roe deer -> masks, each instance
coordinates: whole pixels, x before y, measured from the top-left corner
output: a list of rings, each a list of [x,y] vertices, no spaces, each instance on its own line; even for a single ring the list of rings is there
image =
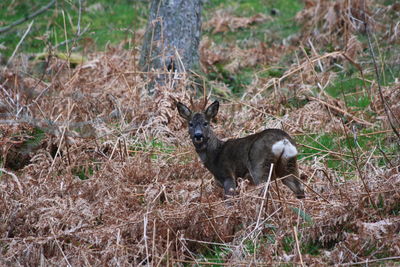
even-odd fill
[[[235,181],[237,177],[247,178],[257,185],[267,181],[272,163],[274,164],[273,170],[274,174],[272,178],[283,177],[283,183],[291,189],[296,194],[297,198],[305,198],[303,186],[298,180],[297,153],[296,145],[293,139],[285,132],[279,129],[267,129],[261,132],[242,138],[232,139],[225,141],[220,140],[213,132],[210,126],[210,121],[217,115],[219,108],[219,101],[214,101],[204,112],[192,112],[188,107],[181,103],[177,103],[177,108],[179,113],[188,123],[190,136],[197,152],[201,160],[205,166],[214,176],[219,186],[224,188],[225,197],[234,195],[236,185]]]

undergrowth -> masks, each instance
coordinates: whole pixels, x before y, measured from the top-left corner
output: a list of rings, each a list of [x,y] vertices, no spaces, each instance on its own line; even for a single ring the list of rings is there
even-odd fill
[[[30,21],[0,35],[3,59],[0,79],[0,265],[93,266],[113,265],[124,266],[198,266],[301,265],[398,264],[400,256],[399,238],[400,180],[399,141],[390,124],[389,117],[399,129],[400,97],[398,44],[400,37],[395,24],[399,17],[399,7],[394,1],[369,1],[365,8],[360,1],[236,1],[215,0],[205,1],[203,17],[203,37],[200,48],[201,69],[194,78],[182,73],[175,81],[159,87],[152,96],[144,89],[156,73],[141,73],[136,65],[149,1],[120,1],[110,3],[106,1],[82,1],[81,30],[88,29],[76,41],[62,46],[57,45],[76,35],[79,1],[61,1],[36,19],[29,35],[22,43],[14,57],[10,57]],[[224,202],[222,191],[198,159],[187,135],[186,125],[176,113],[174,100],[202,102],[201,91],[191,91],[193,81],[206,84],[206,94],[222,100],[220,112],[212,127],[221,138],[241,137],[268,128],[280,128],[289,132],[298,144],[301,179],[305,186],[306,198],[300,201],[279,181],[272,181],[266,199],[261,198],[265,185],[255,186],[239,178],[237,194],[231,203]],[[3,1],[0,5],[1,28],[24,15],[28,9],[35,10],[48,2],[42,1]],[[378,64],[379,82],[376,77],[363,20],[367,20]]]

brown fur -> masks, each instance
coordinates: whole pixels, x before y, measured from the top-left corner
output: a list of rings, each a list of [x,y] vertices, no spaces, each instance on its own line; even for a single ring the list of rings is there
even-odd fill
[[[278,155],[272,151],[272,146],[278,142],[283,140],[287,140],[287,146],[294,149],[296,146],[294,140],[285,132],[279,129],[267,129],[261,132],[242,138],[232,139],[225,141],[219,140],[210,127],[210,120],[217,115],[219,107],[218,101],[216,101],[203,112],[198,112],[194,113],[182,103],[177,103],[178,113],[187,120],[189,127],[189,133],[197,152],[206,168],[212,173],[217,181],[224,189],[225,195],[233,195],[236,184],[236,178],[240,177],[250,179],[253,183],[257,185],[263,182],[267,181],[272,163],[274,164],[274,170],[272,178],[283,177],[283,183],[287,186],[295,193],[298,198],[304,198],[304,190],[302,185],[298,180],[299,177],[296,156],[284,157],[285,153],[285,145],[281,154]]]

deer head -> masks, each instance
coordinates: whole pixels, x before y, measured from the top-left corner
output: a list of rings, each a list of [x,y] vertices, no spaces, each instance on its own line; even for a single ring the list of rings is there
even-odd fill
[[[188,122],[189,133],[193,143],[197,151],[203,150],[207,148],[207,144],[210,138],[213,134],[210,125],[211,120],[217,115],[219,108],[219,101],[214,101],[205,111],[199,112],[193,112],[186,106],[180,102],[177,103],[177,108],[180,115],[183,118]]]

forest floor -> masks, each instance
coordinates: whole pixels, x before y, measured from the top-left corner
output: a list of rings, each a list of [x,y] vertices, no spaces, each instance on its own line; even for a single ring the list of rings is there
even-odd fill
[[[145,30],[149,1],[117,1],[113,4],[103,1],[58,1],[41,15],[0,34],[0,265],[9,266],[173,266],[354,265],[398,265],[400,261],[400,85],[400,4],[395,1],[381,0],[326,1],[218,0],[205,1],[199,68],[191,74],[171,75],[170,82],[148,95],[146,87],[158,73],[142,73],[138,66],[141,40]],[[231,204],[224,202],[222,189],[216,185],[211,175],[202,165],[189,139],[185,122],[176,114],[175,99],[189,104],[192,97],[201,106],[204,96],[221,101],[220,111],[213,127],[217,135],[225,139],[245,136],[268,128],[281,128],[290,133],[298,143],[301,178],[306,190],[306,198],[300,200],[279,181],[270,183],[266,199],[263,195],[266,184],[255,186],[244,180],[238,180],[237,194]],[[27,10],[37,10],[52,1],[5,0],[0,5],[0,30],[25,15]]]

